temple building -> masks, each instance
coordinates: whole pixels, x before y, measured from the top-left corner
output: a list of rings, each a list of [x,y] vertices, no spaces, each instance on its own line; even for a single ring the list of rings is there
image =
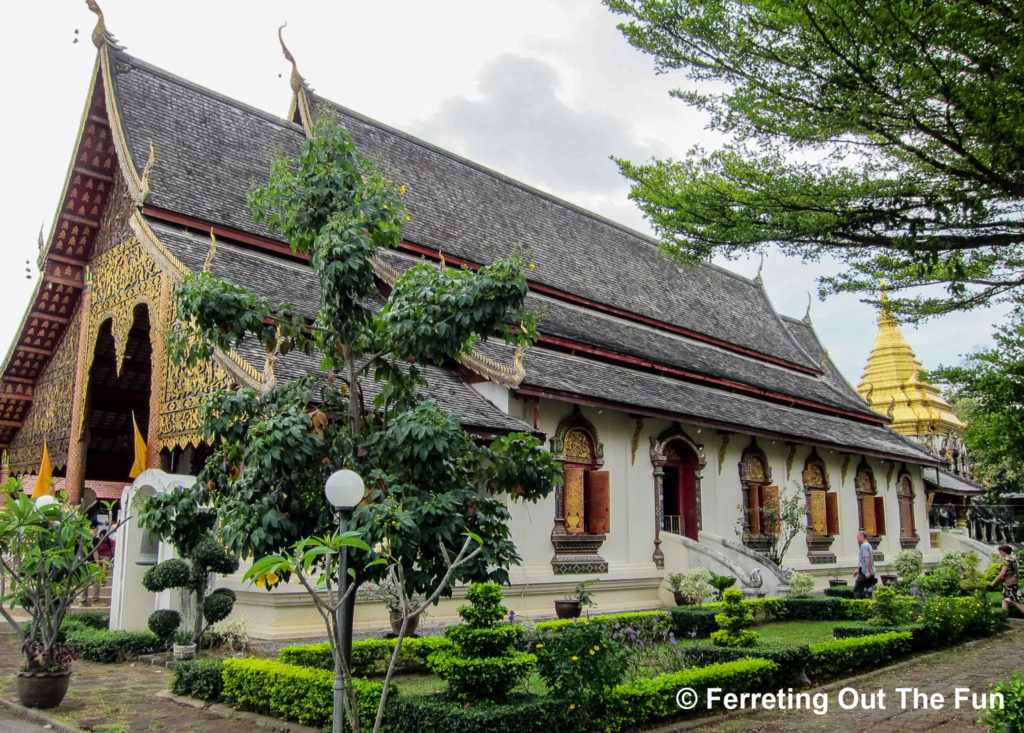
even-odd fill
[[[968,528],[970,498],[985,494],[985,488],[972,479],[970,457],[963,439],[964,424],[935,386],[921,379],[922,365],[886,308],[887,296],[883,286],[876,337],[857,390],[875,411],[892,419],[891,429],[915,441],[931,453],[944,459],[945,465],[925,470],[922,475],[928,500],[930,524],[936,528]],[[977,531],[971,525],[971,533],[991,542],[997,533]],[[897,489],[902,495],[910,491],[908,487],[901,486]],[[938,547],[939,535],[933,534],[933,543]]]
[[[904,548],[918,547],[930,561],[938,558],[927,539],[926,477],[945,464],[941,457],[890,428],[914,421],[949,412],[928,388],[880,367],[868,402],[838,373],[810,320],[776,314],[761,283],[709,264],[684,270],[660,253],[656,241],[316,95],[293,67],[291,110],[283,117],[255,109],[128,55],[107,31],[101,18],[93,37],[99,51],[89,97],[53,227],[39,252],[40,281],[2,368],[0,438],[14,475],[33,473],[45,443],[73,501],[90,488],[120,483],[125,508],[197,473],[208,450],[199,431],[197,408],[208,392],[320,372],[318,359],[291,351],[269,372],[260,346],[222,353],[193,369],[172,363],[166,350],[173,290],[184,274],[204,267],[310,316],[320,307],[317,282],[304,259],[251,217],[245,202],[251,185],[265,182],[277,155],[296,156],[316,117],[326,110],[352,135],[359,150],[405,187],[409,222],[399,248],[382,254],[375,266],[383,294],[398,272],[424,260],[473,269],[521,247],[530,252],[528,308],[541,314],[539,343],[523,353],[488,340],[458,363],[425,367],[430,393],[471,431],[483,436],[526,430],[541,433],[564,467],[564,482],[545,503],[511,506],[513,536],[524,562],[513,571],[506,602],[520,614],[542,615],[580,580],[596,577],[599,610],[651,607],[666,599],[664,574],[698,565],[739,578],[738,587],[751,594],[785,591],[793,567],[824,576],[851,573],[857,559],[857,530],[867,531],[882,566]],[[232,578],[240,611],[254,621],[258,636],[286,636],[317,629],[320,621],[298,587],[259,592]],[[151,546],[133,523],[116,546],[114,626],[140,627],[159,600],[139,588],[140,563],[170,550]],[[807,505],[806,520],[780,563],[768,560],[778,529],[776,507],[792,495]],[[131,482],[133,415],[147,441],[149,470]],[[872,409],[895,381],[915,395],[910,411]],[[357,624],[370,613],[369,604],[358,604]]]

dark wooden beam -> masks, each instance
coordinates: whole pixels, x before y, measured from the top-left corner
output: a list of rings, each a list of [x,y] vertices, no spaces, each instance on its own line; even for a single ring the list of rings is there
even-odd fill
[[[53,354],[52,350],[18,344],[16,347],[16,350],[48,356]]]
[[[99,229],[100,222],[98,220],[94,220],[71,213],[61,213],[60,218],[66,219],[70,222]]]
[[[113,176],[81,166],[76,165],[73,169],[74,172],[108,182],[113,182]]]
[[[38,318],[56,322],[65,325],[70,324],[70,318],[54,314],[50,314],[42,311],[32,310],[29,314],[29,318]]]

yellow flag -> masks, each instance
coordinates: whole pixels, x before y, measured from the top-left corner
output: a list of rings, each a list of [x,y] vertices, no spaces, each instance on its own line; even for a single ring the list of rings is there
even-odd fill
[[[52,477],[52,468],[47,446],[44,440],[44,445],[41,462],[37,475],[35,486],[32,495],[33,499],[52,493],[51,481]]]
[[[146,470],[147,447],[138,427],[134,414],[132,414],[134,433],[134,462],[129,473],[129,478],[135,478]]]

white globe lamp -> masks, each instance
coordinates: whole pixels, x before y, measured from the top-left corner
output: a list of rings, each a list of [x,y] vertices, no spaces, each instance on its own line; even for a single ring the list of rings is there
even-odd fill
[[[355,471],[344,469],[332,473],[326,481],[324,492],[327,500],[336,511],[350,511],[362,501],[365,490],[364,481]]]

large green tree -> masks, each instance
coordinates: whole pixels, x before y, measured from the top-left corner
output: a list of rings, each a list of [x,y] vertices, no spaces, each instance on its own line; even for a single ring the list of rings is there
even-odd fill
[[[264,388],[216,392],[202,409],[203,429],[213,451],[199,477],[205,500],[217,509],[223,539],[239,557],[279,555],[304,538],[328,533],[336,522],[322,492],[326,477],[340,468],[352,468],[366,480],[367,498],[354,512],[350,526],[369,546],[385,542],[410,596],[433,592],[470,534],[482,538],[483,551],[458,569],[451,581],[488,580],[507,582],[507,568],[520,560],[510,536],[505,496],[535,501],[549,494],[559,474],[557,465],[534,437],[515,433],[486,442],[469,434],[428,396],[422,365],[452,363],[478,340],[497,337],[522,347],[536,340],[534,317],[522,311],[527,289],[524,263],[518,256],[499,260],[475,272],[418,264],[400,274],[382,307],[372,259],[382,250],[399,244],[405,220],[401,188],[359,155],[349,135],[324,114],[297,159],[282,159],[275,165],[268,184],[250,195],[254,217],[282,235],[294,251],[308,256],[322,293],[318,314],[301,314],[206,271],[187,276],[175,292],[177,315],[183,325],[172,344],[172,357],[189,364],[210,357],[214,349],[228,349],[255,338],[268,352]],[[324,373],[277,381],[274,363],[296,349],[318,357]],[[354,551],[352,561],[357,584],[380,575],[385,568],[368,563],[374,553]]]
[[[735,256],[773,246],[809,261],[831,255],[847,265],[842,273],[821,280],[821,292],[876,291],[879,275],[890,279],[890,312],[909,320],[1019,297],[1024,279],[1024,224],[1021,217],[1024,177],[1024,4],[1000,0],[834,0],[812,3],[787,0],[603,0],[612,11],[628,17],[619,27],[633,46],[655,57],[657,72],[682,72],[690,82],[673,95],[708,114],[711,128],[726,134],[729,143],[712,154],[695,147],[682,160],[618,161],[623,174],[632,182],[631,194],[662,239],[664,249],[686,263],[716,255]],[[943,284],[944,296],[931,289],[907,292],[907,288]]]
[[[943,367],[928,376],[946,386],[958,415],[968,423],[964,438],[972,458],[974,476],[984,481],[995,493],[1018,492],[1024,489],[1024,315],[1017,311],[1006,325],[999,328],[994,336],[995,346],[969,356],[959,367]]]

